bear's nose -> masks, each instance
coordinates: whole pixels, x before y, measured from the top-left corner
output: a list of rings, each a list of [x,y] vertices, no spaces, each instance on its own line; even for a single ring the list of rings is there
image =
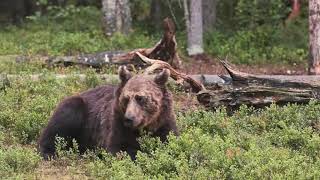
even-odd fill
[[[129,118],[125,117],[124,124],[125,126],[129,127],[133,127],[134,123],[134,119],[133,118]]]

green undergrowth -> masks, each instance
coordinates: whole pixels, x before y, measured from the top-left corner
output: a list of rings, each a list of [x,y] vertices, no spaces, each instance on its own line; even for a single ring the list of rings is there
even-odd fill
[[[320,103],[313,101],[306,105],[297,105],[293,104],[282,107],[274,105],[264,109],[258,110],[243,106],[231,116],[222,108],[212,111],[207,111],[201,108],[194,111],[181,112],[178,106],[174,106],[181,135],[177,138],[171,134],[167,143],[160,143],[159,139],[145,135],[139,140],[143,151],[138,153],[136,161],[132,161],[124,152],[114,157],[103,151],[99,153],[99,158],[96,152],[88,152],[83,155],[78,155],[77,142],[73,143],[75,148],[66,151],[61,148],[58,148],[59,158],[49,163],[44,162],[37,153],[35,145],[41,129],[45,126],[57,103],[66,97],[96,86],[107,83],[97,77],[95,71],[87,71],[88,77],[81,80],[75,76],[64,79],[57,79],[49,72],[43,74],[38,81],[34,81],[24,76],[11,81],[10,86],[0,90],[0,175],[5,178],[26,179],[35,179],[42,177],[52,176],[51,171],[55,172],[56,168],[64,170],[54,174],[58,179],[64,177],[84,177],[94,179],[213,179],[320,179],[320,170],[320,124],[319,120],[320,112]],[[63,147],[63,141],[58,141],[56,147]]]
[[[52,10],[45,16],[41,16],[35,15],[27,18],[26,22],[23,24],[18,26],[10,25],[0,28],[0,55],[16,54],[31,55],[74,55],[84,53],[91,53],[110,50],[128,50],[145,47],[150,47],[157,42],[159,38],[156,34],[153,36],[148,35],[144,32],[135,32],[134,30],[128,35],[115,34],[111,37],[106,37],[103,32],[103,29],[101,25],[101,15],[100,10],[94,7],[78,7],[76,8],[71,6],[66,9],[59,9],[59,11]]]
[[[308,54],[308,27],[307,21],[303,21],[299,19],[286,26],[282,25],[275,26],[265,25],[250,29],[245,29],[229,32],[219,30],[208,33],[205,37],[205,51],[209,54],[223,58],[226,57],[232,62],[238,64],[285,64],[289,65],[296,64],[307,64]]]
[[[21,28],[13,27],[7,27],[6,30],[0,30],[0,55],[14,54],[25,55],[48,55],[53,56],[60,55],[75,55],[83,53],[92,53],[104,51],[121,50],[130,50],[138,48],[151,47],[156,43],[157,39],[140,33],[141,32],[133,32],[127,36],[119,34],[115,34],[114,36],[108,38],[104,36],[102,30],[98,29],[90,31],[73,31],[69,32],[57,29],[47,29],[47,26],[55,26],[58,24],[54,24],[50,25],[29,25],[34,27],[25,27]]]

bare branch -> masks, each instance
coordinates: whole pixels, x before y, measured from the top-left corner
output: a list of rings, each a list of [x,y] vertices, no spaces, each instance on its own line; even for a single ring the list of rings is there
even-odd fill
[[[205,90],[205,87],[200,83],[195,80],[189,76],[183,73],[181,73],[175,70],[171,65],[166,62],[159,60],[151,59],[145,56],[138,52],[136,52],[136,53],[143,62],[150,66],[146,68],[144,73],[147,74],[149,74],[153,72],[158,69],[162,69],[165,68],[169,70],[172,78],[179,83],[181,83],[184,81],[190,84],[191,88],[192,88],[193,92],[197,92],[197,93],[203,90]]]

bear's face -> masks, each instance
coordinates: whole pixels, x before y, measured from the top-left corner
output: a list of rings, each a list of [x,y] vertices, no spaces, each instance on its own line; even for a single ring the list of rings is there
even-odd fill
[[[159,74],[153,79],[150,79],[143,75],[138,75],[131,78],[131,76],[128,71],[124,68],[120,68],[119,73],[123,88],[119,97],[119,106],[123,113],[123,125],[130,128],[134,129],[138,129],[142,128],[151,130],[155,127],[157,127],[158,120],[160,115],[162,106],[163,92],[161,89],[165,84],[167,82],[170,75],[168,70],[165,70]]]

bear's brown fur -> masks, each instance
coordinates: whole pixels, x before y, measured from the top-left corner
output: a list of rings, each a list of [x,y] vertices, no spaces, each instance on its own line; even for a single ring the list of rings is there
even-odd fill
[[[133,77],[122,65],[119,69],[119,75],[121,82],[119,86],[113,86],[107,85],[92,89],[75,96],[70,97],[64,100],[59,104],[41,135],[38,142],[38,148],[42,156],[46,159],[55,155],[55,136],[62,137],[69,141],[74,138],[78,143],[80,152],[84,152],[87,149],[103,148],[114,154],[120,151],[125,151],[134,159],[137,151],[139,150],[139,145],[137,139],[140,135],[141,129],[151,132],[152,136],[160,137],[161,141],[165,141],[170,131],[177,135],[178,133],[172,105],[172,96],[165,86],[170,74],[168,70],[164,70],[153,79],[150,79],[143,75],[137,75]]]

